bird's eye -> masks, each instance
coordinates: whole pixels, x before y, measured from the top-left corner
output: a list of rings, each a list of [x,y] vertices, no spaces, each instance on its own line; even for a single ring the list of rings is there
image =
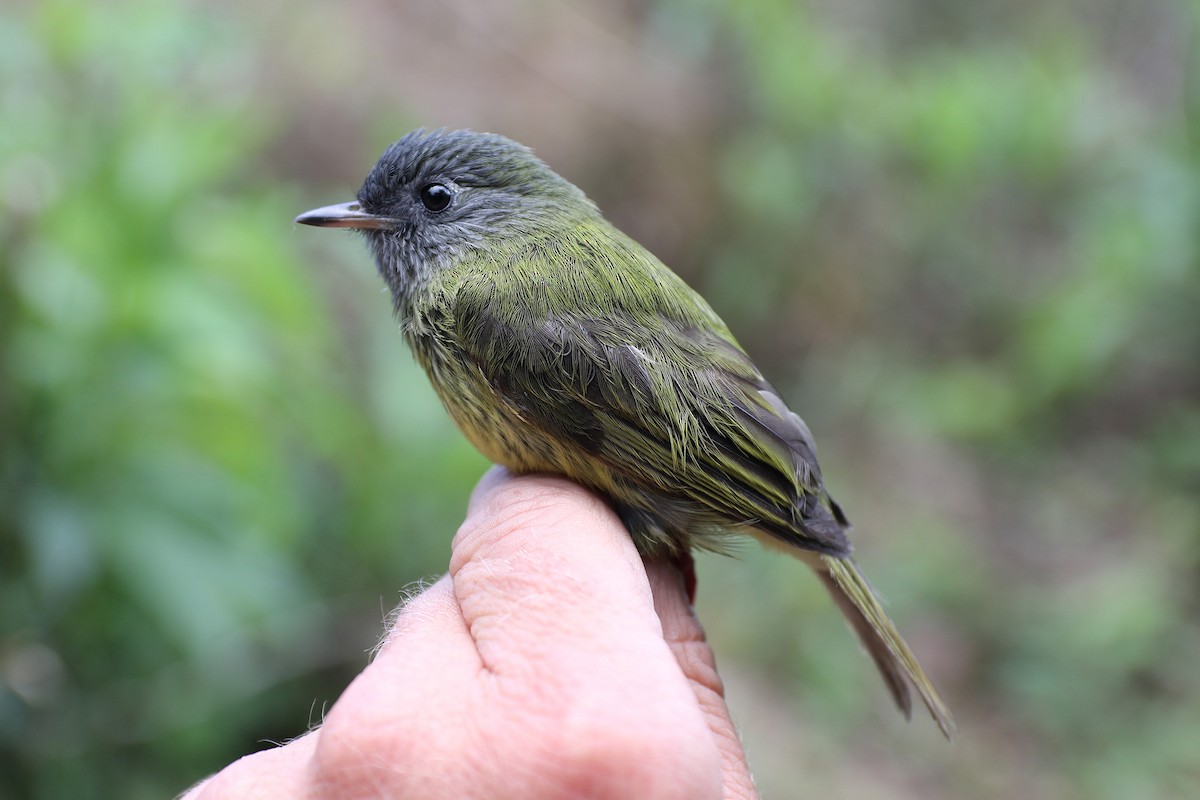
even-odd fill
[[[441,212],[449,206],[453,198],[453,194],[447,186],[439,183],[432,183],[423,187],[420,192],[420,199],[425,208],[431,212]]]

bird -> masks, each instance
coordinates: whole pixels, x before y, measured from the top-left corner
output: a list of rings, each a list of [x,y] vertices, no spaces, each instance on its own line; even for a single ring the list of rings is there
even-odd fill
[[[295,217],[295,223],[361,232],[390,293],[403,336],[455,424],[485,457],[517,474],[544,473],[562,475],[606,497],[644,557],[677,557],[694,549],[725,552],[739,536],[749,535],[770,548],[784,550],[813,569],[873,660],[900,712],[911,720],[911,685],[946,738],[954,733],[953,717],[853,558],[849,519],[825,487],[810,428],[787,405],[709,304],[653,254],[612,225],[588,197],[524,146],[502,135],[465,130],[417,129],[386,148],[352,201],[315,209]]]

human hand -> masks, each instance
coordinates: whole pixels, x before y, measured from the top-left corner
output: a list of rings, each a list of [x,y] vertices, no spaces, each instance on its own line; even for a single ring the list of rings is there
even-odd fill
[[[563,479],[540,476],[513,477],[497,467],[485,477],[475,491],[466,520],[454,539],[449,573],[402,607],[377,656],[336,701],[320,728],[284,746],[245,757],[188,791],[183,800],[406,798],[682,798],[756,798],[743,751],[728,712],[710,648],[691,610],[678,568],[666,562],[643,563],[617,516],[598,497]]]

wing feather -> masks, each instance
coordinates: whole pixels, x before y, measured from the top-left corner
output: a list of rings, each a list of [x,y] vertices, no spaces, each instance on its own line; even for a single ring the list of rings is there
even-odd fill
[[[473,276],[459,284],[454,300],[456,347],[484,372],[499,401],[519,411],[520,418],[550,441],[551,450],[589,454],[587,462],[604,475],[579,466],[571,477],[615,495],[614,500],[658,519],[682,537],[698,526],[754,526],[791,545],[839,557],[850,553],[844,517],[825,491],[808,427],[783,402],[703,300],[663,267],[648,278],[678,283],[668,288],[686,300],[673,308],[638,302],[628,285],[604,301],[614,308],[611,317],[596,317],[596,287],[585,283],[603,277],[583,260],[536,279],[565,302],[552,304],[529,290],[533,260],[516,258],[505,264],[507,271]],[[665,499],[680,495],[694,502],[687,508]]]

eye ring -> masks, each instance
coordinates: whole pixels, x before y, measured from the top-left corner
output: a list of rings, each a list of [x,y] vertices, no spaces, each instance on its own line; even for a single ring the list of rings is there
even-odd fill
[[[451,205],[454,195],[451,189],[442,183],[430,183],[421,188],[419,195],[422,204],[429,212],[436,213],[442,212]]]

